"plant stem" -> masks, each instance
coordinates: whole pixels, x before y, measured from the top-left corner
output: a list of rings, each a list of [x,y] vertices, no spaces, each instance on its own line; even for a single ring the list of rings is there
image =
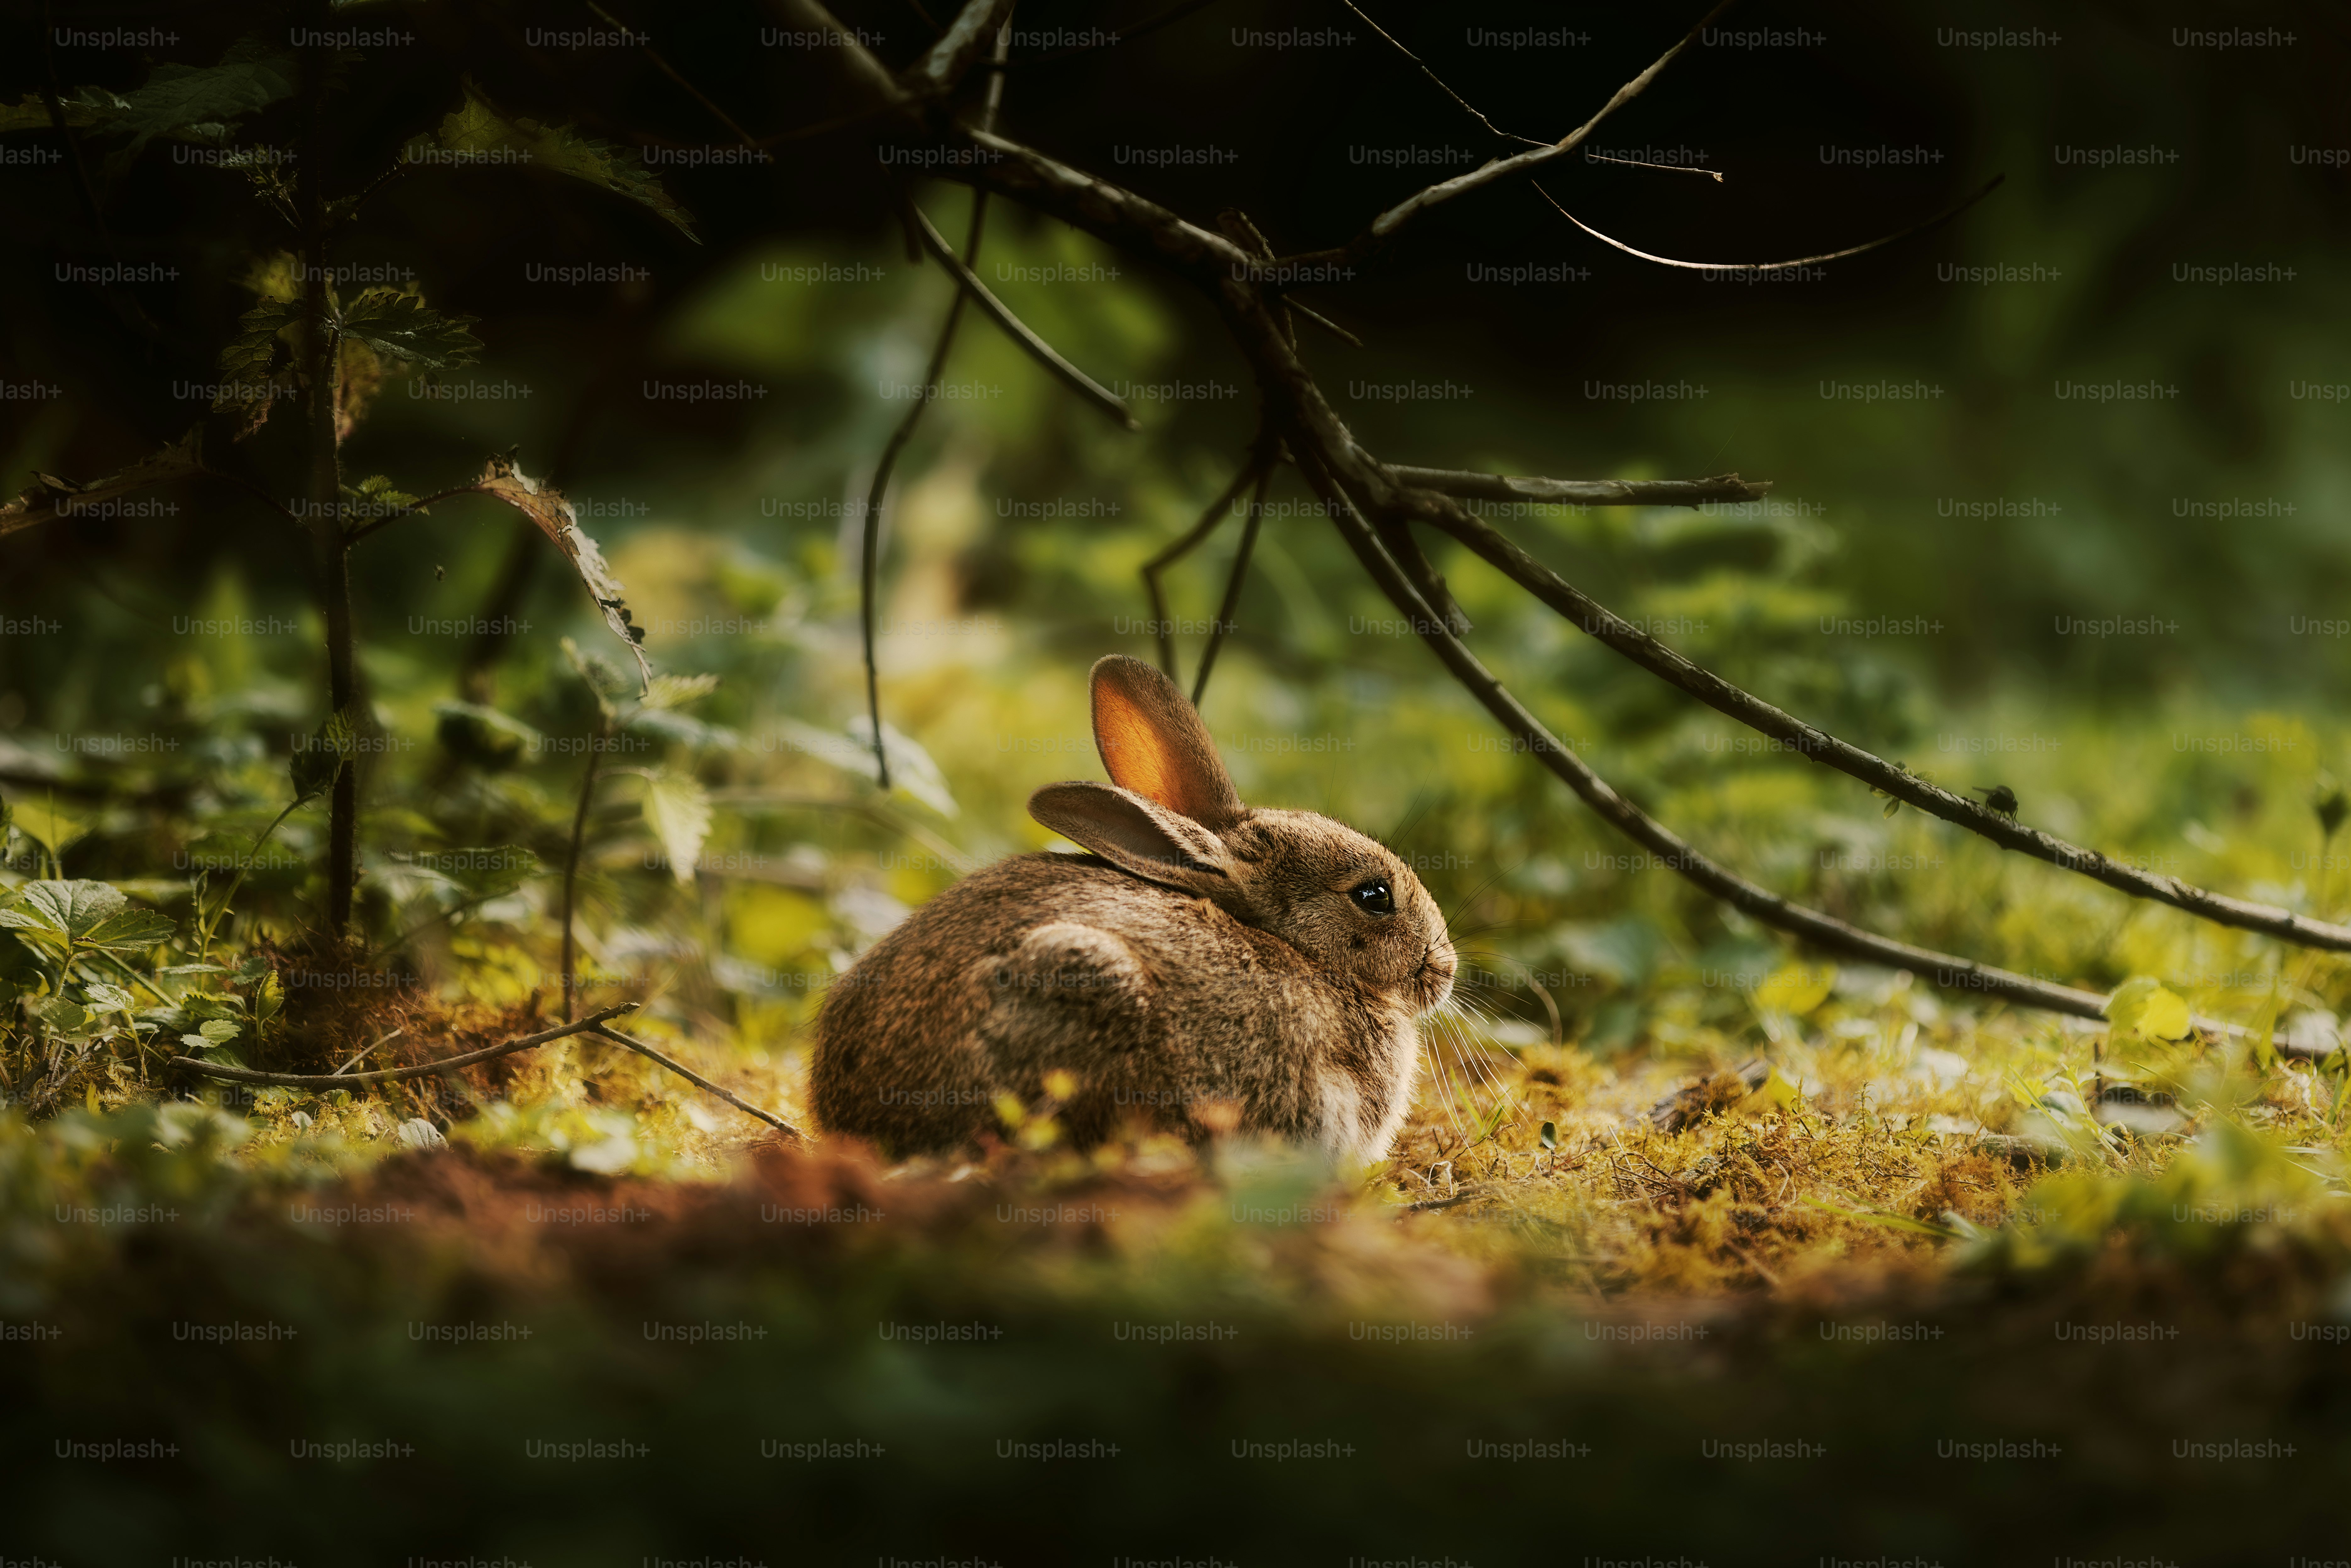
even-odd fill
[[[600,724],[596,744],[591,746],[581,786],[565,867],[561,912],[561,943],[560,973],[564,1020],[569,1024],[574,1016],[576,991],[576,940],[574,925],[576,881],[587,822],[603,748],[602,742],[608,738],[612,727],[608,719]]]
[[[350,710],[358,697],[350,584],[349,544],[341,521],[339,450],[339,367],[327,274],[328,219],[323,184],[327,146],[325,99],[329,60],[323,47],[312,44],[302,55],[308,141],[301,181],[307,373],[309,385],[306,489],[319,561],[329,659],[329,711]],[[359,785],[355,755],[339,766],[331,790],[327,925],[329,937],[339,945],[347,935],[355,892]],[[329,6],[315,2],[308,7],[323,34]]]

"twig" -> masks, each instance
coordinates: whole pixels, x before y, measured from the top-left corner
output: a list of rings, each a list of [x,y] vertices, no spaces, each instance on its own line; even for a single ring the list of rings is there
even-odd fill
[[[1263,517],[1266,497],[1272,476],[1270,463],[1259,467],[1252,499],[1245,517],[1243,530],[1218,612],[1211,626],[1190,699],[1196,710],[1200,706],[1222,642],[1234,623],[1248,568]]]
[[[1151,604],[1162,669],[1173,682],[1179,679],[1169,612],[1159,573],[1198,547],[1222,521],[1232,504],[1260,473],[1260,461],[1255,445],[1250,457],[1222,493],[1208,506],[1194,527],[1144,563],[1141,572]]]
[[[1698,506],[1712,503],[1743,503],[1761,498],[1772,489],[1772,482],[1744,482],[1737,474],[1691,481],[1561,480],[1390,465],[1387,471],[1403,484],[1461,498],[1581,506]]]
[[[799,1131],[776,1116],[751,1104],[646,1044],[614,1030],[600,1026],[591,1031],[600,1037],[620,1044],[644,1056],[747,1113],[770,1125],[795,1142],[805,1141]]]
[[[697,89],[666,61],[648,42],[640,46],[641,51],[649,61],[719,120],[748,149],[758,150],[756,141],[718,105]],[[631,30],[594,0],[587,0],[587,9],[626,36]]]
[[[891,786],[878,693],[878,669],[874,639],[881,513],[896,460],[921,421],[940,383],[967,295],[959,288],[952,298],[934,346],[924,383],[924,396],[914,402],[894,429],[876,465],[861,523],[861,629],[869,713],[877,768],[877,786],[886,793]],[[976,261],[983,236],[988,193],[983,187],[974,187],[965,248],[966,266]],[[1001,102],[1003,78],[999,75],[989,80],[982,124],[991,124]],[[1009,26],[999,28],[995,53],[1000,59],[1008,49]],[[911,215],[915,209],[902,194],[902,212]]]
[[[968,0],[929,52],[901,77],[901,85],[910,91],[939,97],[950,93],[970,69],[991,36],[999,39],[997,59],[1003,59],[1009,46],[1003,41],[1006,21],[1012,7],[1012,0]],[[1001,82],[1001,72],[995,73],[991,86]]]
[[[377,1050],[405,1032],[404,1028],[393,1030],[381,1038],[364,1047],[335,1070],[333,1075],[340,1076],[348,1072],[350,1068]]]
[[[1352,0],[1341,0],[1343,4],[1420,70],[1429,80],[1499,140],[1520,142],[1531,147],[1547,146],[1543,141],[1499,130],[1489,118],[1437,77],[1426,63],[1366,14]]]
[[[1835,251],[1790,260],[1761,263],[1705,263],[1678,260],[1645,253],[1593,229],[1568,211],[1537,182],[1531,183],[1537,193],[1552,207],[1587,235],[1637,258],[1677,268],[1703,271],[1770,271],[1813,266],[1859,255],[1940,226],[1986,197],[2004,182],[2005,174],[1995,176],[1980,189],[1937,214],[1896,232],[1860,245]]]
[[[917,209],[913,213],[923,245],[951,272],[959,285],[991,319],[1044,368],[1081,397],[1130,432],[1141,428],[1123,401],[1069,362],[999,301],[958,257],[925,215]]]
[[[1432,184],[1378,215],[1364,232],[1335,252],[1319,253],[1298,261],[1354,263],[1364,258],[1423,211],[1513,175],[1558,161],[1574,151],[1614,111],[1641,93],[1735,0],[1720,0],[1680,41],[1623,87],[1585,123],[1555,142],[1489,162],[1465,174]]]
[[[1724,175],[1719,172],[1693,166],[1667,164],[1593,153],[1587,151],[1584,155],[1586,162],[1604,162],[1665,172],[1689,172],[1712,179],[1719,184],[1724,183]]]
[[[2137,896],[2160,902],[2220,925],[2252,930],[2307,946],[2351,952],[2351,926],[2317,921],[2280,907],[2235,899],[2128,865],[2022,824],[1808,724],[1697,664],[1625,621],[1555,573],[1491,526],[1455,506],[1441,503],[1428,513],[1433,522],[1606,646],[1708,706],[1804,755],[1904,802],[2000,844]]]
[[[262,1072],[182,1056],[170,1059],[172,1065],[202,1075],[237,1082],[289,1087],[330,1089],[401,1081],[425,1076],[494,1059],[583,1031],[594,1030],[611,1019],[637,1009],[638,1003],[624,1001],[584,1018],[531,1036],[423,1065],[355,1073],[300,1074]]]
[[[2104,998],[1876,936],[1772,894],[1712,861],[1617,794],[1511,695],[1427,607],[1330,476],[1310,461],[1302,466],[1329,504],[1343,536],[1391,601],[1406,615],[1449,671],[1544,765],[1606,821],[1655,853],[1660,863],[1752,917],[1828,948],[1892,967],[1936,976],[1935,983],[2081,1017],[2104,1018]]]

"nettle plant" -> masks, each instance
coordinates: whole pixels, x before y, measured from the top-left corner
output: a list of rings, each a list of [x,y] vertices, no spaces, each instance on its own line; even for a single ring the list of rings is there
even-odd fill
[[[326,634],[328,717],[295,747],[296,804],[322,794],[330,803],[322,934],[335,948],[349,941],[360,861],[360,763],[383,738],[360,682],[351,606],[351,557],[363,541],[437,503],[469,495],[487,496],[527,516],[566,557],[634,661],[639,693],[650,695],[653,677],[620,586],[563,494],[523,471],[512,452],[491,455],[474,479],[420,496],[384,475],[347,476],[342,451],[388,381],[475,363],[483,350],[471,318],[436,309],[413,282],[373,284],[346,293],[337,280],[373,276],[378,269],[334,262],[339,245],[361,229],[369,198],[392,180],[479,165],[585,181],[650,209],[694,239],[689,218],[632,152],[499,110],[467,79],[455,110],[404,143],[393,162],[340,191],[330,182],[339,85],[364,57],[332,45],[324,27],[244,38],[209,68],[162,64],[141,88],[122,94],[94,86],[0,106],[0,132],[48,132],[68,139],[79,169],[82,137],[105,149],[97,168],[110,180],[157,139],[206,147],[205,162],[243,175],[248,194],[285,243],[253,257],[243,282],[255,299],[220,354],[213,420],[110,476],[81,484],[44,474],[0,511],[0,535],[89,513],[110,499],[156,486],[204,477],[242,487],[308,535],[317,558]],[[300,425],[283,493],[214,457],[224,443],[232,452],[270,425],[282,402]],[[300,147],[236,141],[249,119],[289,126]],[[312,40],[292,47],[271,43],[274,35]]]

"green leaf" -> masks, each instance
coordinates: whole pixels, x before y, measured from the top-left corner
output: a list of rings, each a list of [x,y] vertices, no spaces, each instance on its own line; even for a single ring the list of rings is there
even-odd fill
[[[88,825],[70,814],[58,810],[51,802],[45,800],[29,801],[16,811],[15,825],[17,831],[37,841],[54,854],[61,854],[62,851],[88,832]]]
[[[643,806],[646,821],[663,845],[675,880],[683,886],[690,883],[711,823],[712,809],[705,790],[691,775],[664,772],[650,776]]]
[[[16,930],[22,941],[47,956],[64,960],[78,951],[101,950],[121,954],[139,952],[170,936],[177,929],[174,922],[158,913],[132,906],[119,890],[101,882],[44,880],[26,884],[18,902],[0,912],[0,926]]]
[[[542,869],[538,856],[528,848],[508,844],[414,852],[402,858],[417,869],[441,876],[463,891],[470,900],[486,900],[513,891]]]
[[[102,89],[86,86],[70,94],[60,94],[59,106],[62,119],[68,129],[83,129],[109,125],[118,121],[128,106],[124,99]],[[0,106],[0,132],[53,129],[53,123],[45,99],[39,94],[30,94],[16,103]]]
[[[2148,1040],[2179,1040],[2191,1033],[2192,1022],[2187,1002],[2150,977],[2135,977],[2116,988],[2105,1005],[2105,1014],[2116,1034]]]
[[[493,706],[444,700],[434,705],[437,740],[454,755],[486,769],[497,770],[514,766],[543,745],[543,737],[536,729]]]
[[[133,999],[130,993],[122,988],[103,982],[84,982],[82,988],[86,1004],[101,1012],[127,1012],[131,1010]]]
[[[154,67],[146,83],[119,100],[123,107],[110,127],[131,133],[133,152],[152,137],[186,131],[198,132],[209,140],[225,140],[232,122],[293,95],[299,67],[290,54],[269,51],[248,39],[232,47],[220,64],[206,68],[169,63]]]
[[[307,800],[332,787],[341,768],[355,752],[358,711],[356,705],[329,716],[291,758],[288,770],[298,800]]]
[[[367,289],[342,309],[340,329],[385,357],[438,370],[472,362],[484,347],[468,329],[478,318],[444,315],[428,308],[422,297],[387,285]]]
[[[505,115],[493,106],[470,78],[463,82],[464,104],[445,117],[433,136],[413,138],[402,151],[403,162],[430,164],[520,164],[588,182],[651,209],[696,243],[689,214],[672,198],[634,152],[585,137],[568,125],[547,126],[529,119]]]
[[[415,507],[419,497],[398,489],[388,476],[379,475],[366,477],[355,486],[342,486],[346,498],[368,503],[376,507],[400,508]]]
[[[200,1024],[198,1032],[203,1039],[213,1044],[225,1044],[236,1039],[242,1031],[238,1023],[228,1019],[210,1019]]]
[[[1753,993],[1757,1008],[1795,1016],[1809,1014],[1822,1004],[1831,993],[1835,973],[1833,967],[1822,965],[1802,965],[1784,967],[1767,978]]]
[[[671,710],[681,707],[707,695],[717,687],[720,677],[713,673],[689,676],[667,674],[654,677],[637,704],[641,711]]]

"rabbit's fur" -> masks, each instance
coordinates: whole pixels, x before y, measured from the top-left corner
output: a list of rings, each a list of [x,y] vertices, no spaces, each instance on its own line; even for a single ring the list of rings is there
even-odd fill
[[[871,949],[826,995],[812,1067],[814,1112],[827,1131],[869,1138],[898,1155],[957,1146],[994,1124],[997,1096],[1038,1101],[1048,1072],[1065,1069],[1080,1086],[1059,1115],[1079,1145],[1100,1141],[1129,1117],[1196,1137],[1237,1127],[1319,1145],[1346,1159],[1384,1156],[1405,1115],[1419,1066],[1415,1019],[1447,1000],[1458,962],[1439,908],[1411,870],[1380,843],[1320,814],[1244,808],[1196,712],[1155,668],[1116,655],[1094,665],[1092,680],[1096,745],[1114,782],[1049,785],[1030,797],[1031,816],[1092,852],[1018,855],[962,881],[923,907]]]

